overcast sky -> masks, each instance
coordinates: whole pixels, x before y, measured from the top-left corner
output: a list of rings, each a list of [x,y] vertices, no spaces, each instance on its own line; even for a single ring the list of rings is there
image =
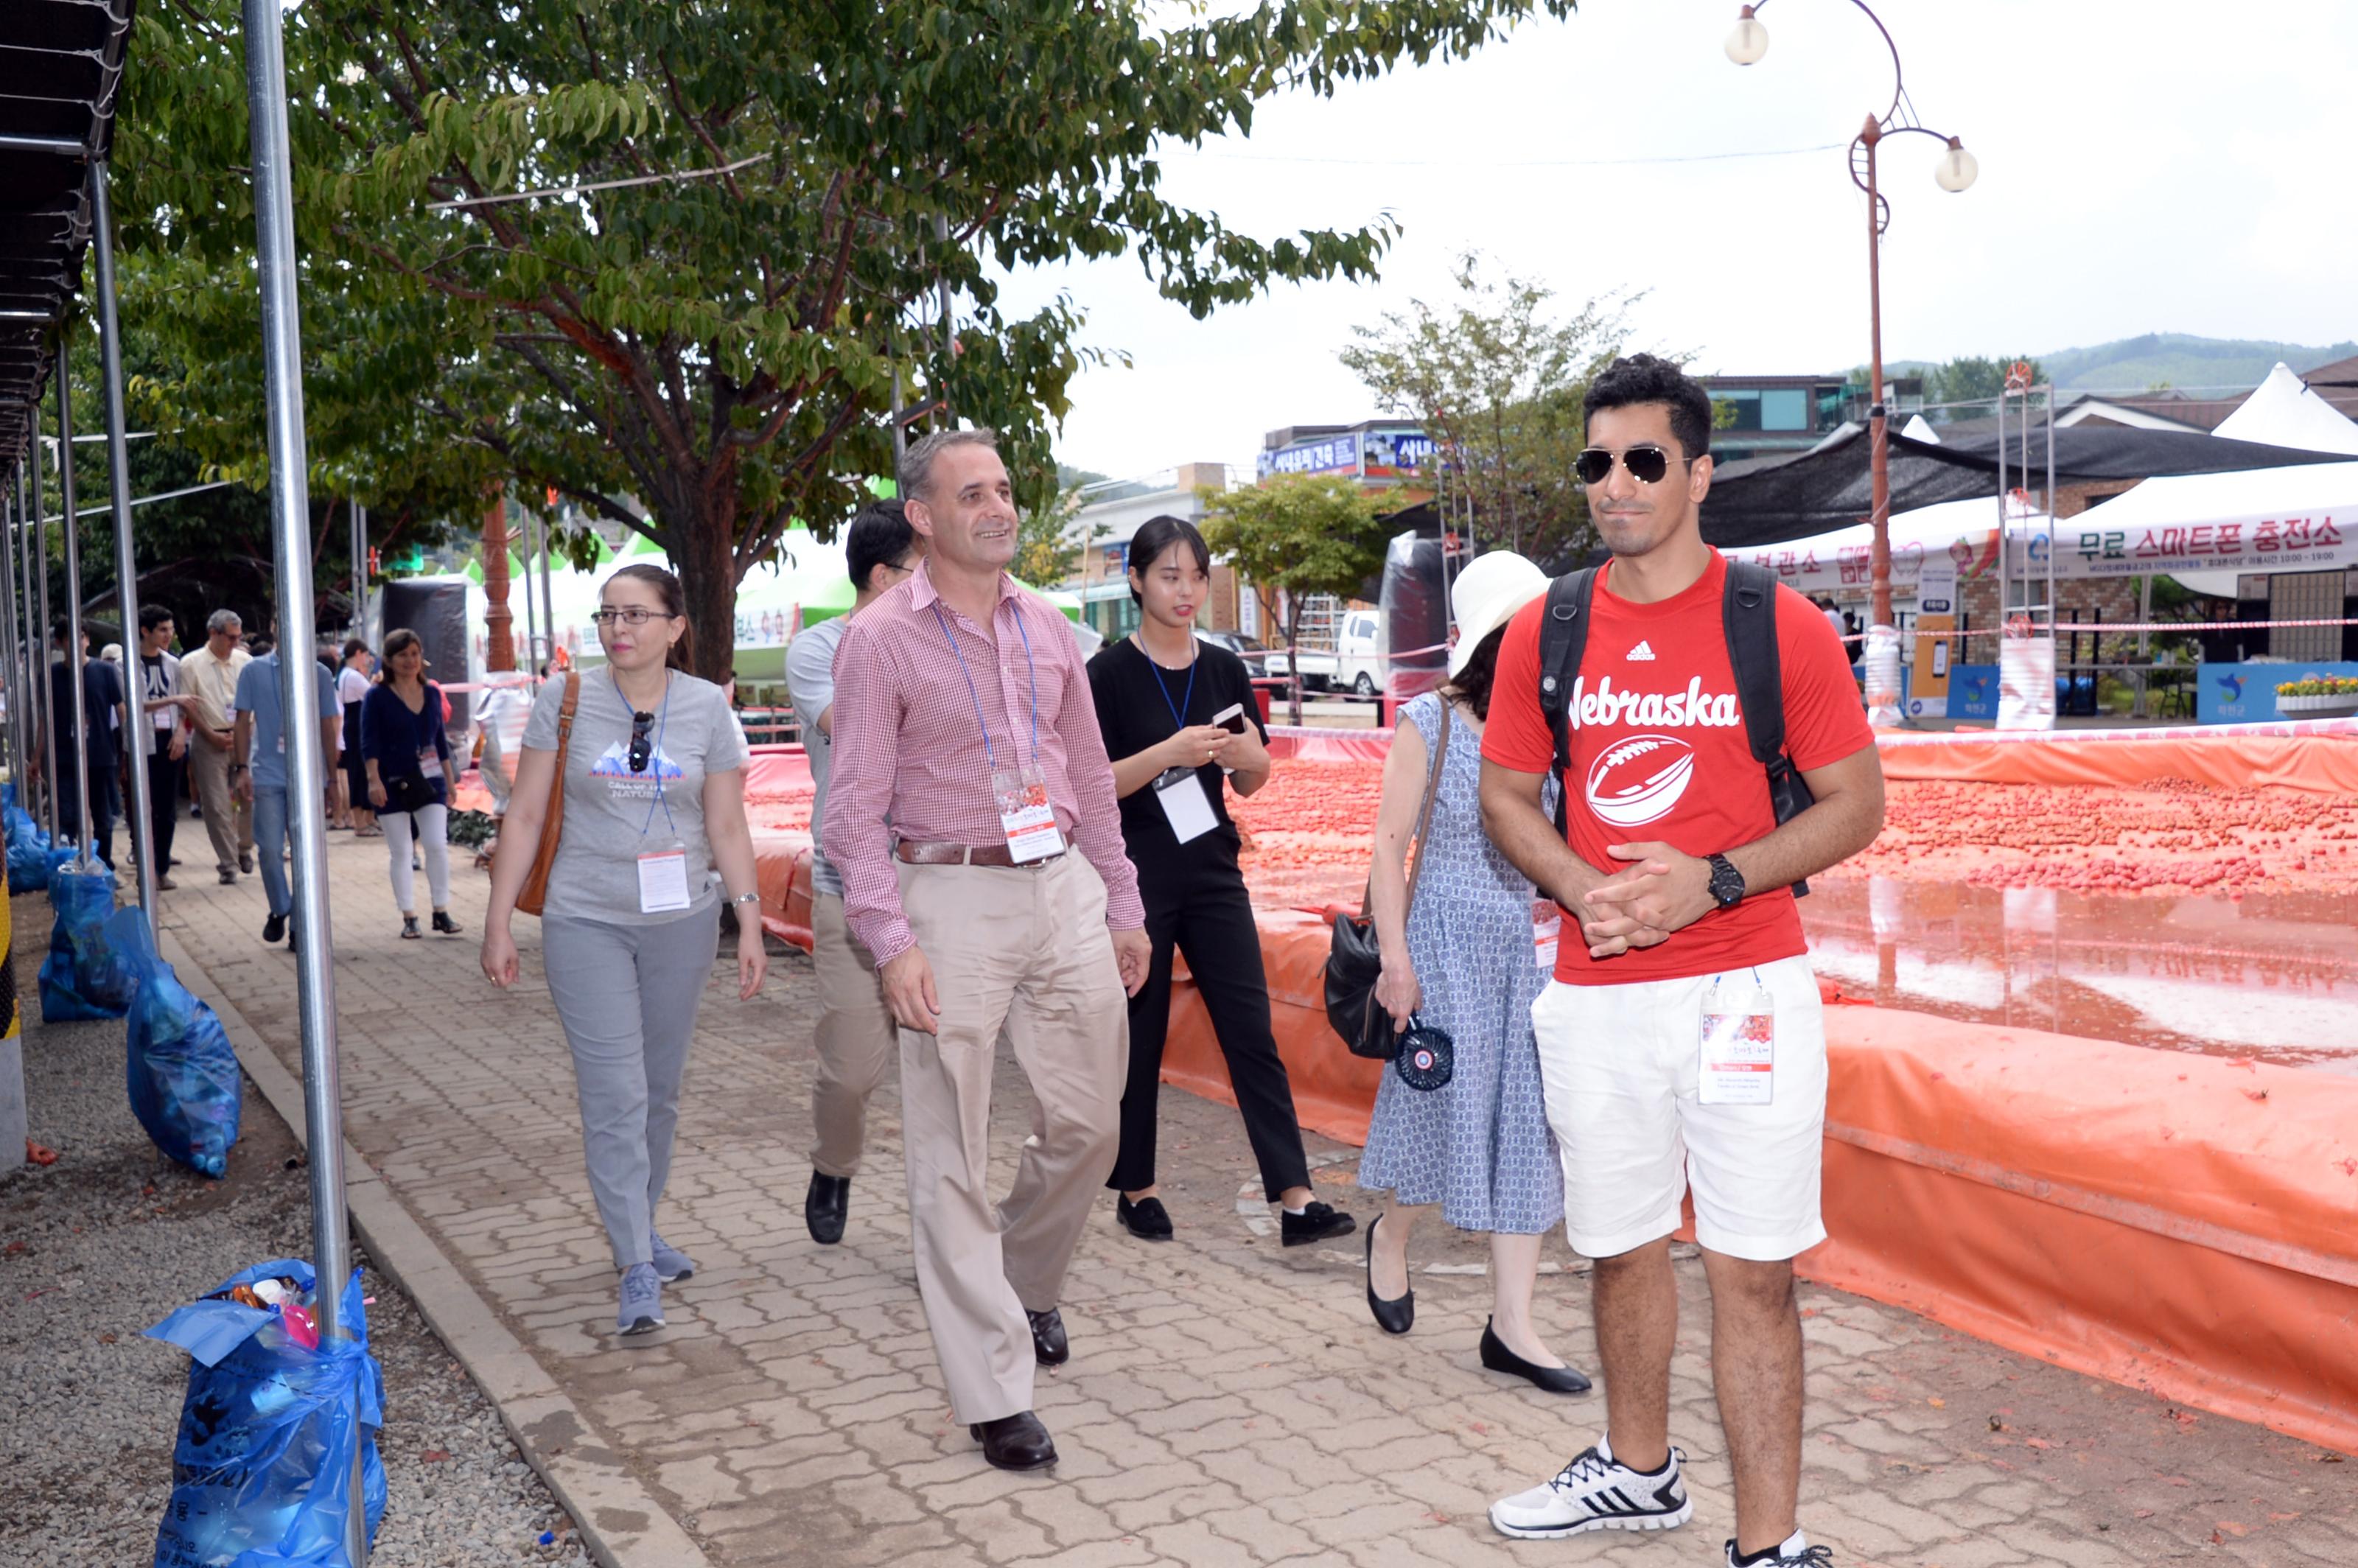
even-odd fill
[[[1293,287],[1198,323],[1152,292],[1133,258],[1024,276],[1008,288],[1011,309],[1067,289],[1089,316],[1087,340],[1135,361],[1081,377],[1058,454],[1065,461],[1125,478],[1187,460],[1250,465],[1263,431],[1291,423],[1351,422],[1381,412],[1334,356],[1351,330],[1414,297],[1445,298],[1452,257],[1471,246],[1574,302],[1618,290],[1649,291],[1634,316],[1639,345],[1694,350],[1703,371],[1817,373],[1865,362],[1867,348],[1864,200],[1847,178],[1844,147],[1866,116],[1889,103],[1889,61],[1878,34],[1847,0],[1777,0],[1761,14],[1772,44],[1762,63],[1739,70],[1722,52],[1736,0],[1587,0],[1572,22],[1531,24],[1467,62],[1408,70],[1324,100],[1298,94],[1265,103],[1251,138],[1165,156],[1165,192],[1259,236],[1364,223],[1389,211],[1405,228],[1377,284]],[[1878,0],[1925,124],[1962,137],[1981,161],[1977,185],[1952,196],[1932,181],[1939,144],[1921,136],[1886,144],[1882,176],[1895,210],[1884,251],[1886,353],[1892,359],[2050,351],[2157,330],[2322,344],[2358,335],[2358,210],[2350,172],[2358,149],[2358,6],[2333,0],[2271,0],[2234,9],[2183,0]]]

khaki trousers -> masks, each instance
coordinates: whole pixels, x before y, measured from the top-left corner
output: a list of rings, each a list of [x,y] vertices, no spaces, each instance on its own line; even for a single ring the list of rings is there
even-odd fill
[[[1087,860],[1070,853],[1038,869],[896,865],[903,909],[932,968],[942,1010],[938,1036],[900,1030],[906,1166],[919,1288],[957,1421],[972,1424],[1032,1410],[1035,1357],[1025,1313],[1057,1306],[1069,1260],[1118,1150],[1120,1101],[1127,1069],[1127,1007],[1105,925],[1105,887]],[[987,1172],[993,1067],[1002,1028],[1029,1081],[1034,1104],[1032,1133],[1021,1151],[1015,1182],[1004,1203],[991,1204]]]
[[[866,1104],[898,1054],[898,1032],[879,982],[871,956],[848,930],[841,894],[815,892],[812,904],[813,959],[822,1012],[814,1036],[819,1070],[812,1097],[816,1140],[811,1157],[816,1171],[831,1178],[855,1176],[863,1149]]]
[[[222,873],[235,871],[240,857],[252,855],[254,840],[249,806],[233,798],[230,775],[231,752],[215,749],[200,735],[191,739],[188,757],[191,787],[201,808],[205,827]]]

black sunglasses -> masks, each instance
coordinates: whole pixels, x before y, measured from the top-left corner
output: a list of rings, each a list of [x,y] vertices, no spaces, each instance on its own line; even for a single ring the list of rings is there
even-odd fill
[[[653,747],[652,731],[657,717],[652,712],[633,711],[632,734],[627,761],[630,772],[634,774],[645,772],[651,759]]]
[[[1672,461],[1686,462],[1693,460],[1674,459],[1666,449],[1651,443],[1632,446],[1617,456],[1621,463],[1637,481],[1647,484],[1659,483],[1666,475]],[[1589,448],[1579,452],[1573,466],[1577,478],[1585,484],[1593,485],[1604,482],[1614,467],[1617,455],[1602,448]]]

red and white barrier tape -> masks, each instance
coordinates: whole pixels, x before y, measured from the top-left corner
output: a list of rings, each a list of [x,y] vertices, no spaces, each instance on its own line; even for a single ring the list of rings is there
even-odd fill
[[[2186,622],[2120,623],[2053,622],[2045,628],[2033,623],[2028,631],[2019,633],[2010,626],[1937,631],[1912,628],[1898,633],[1900,640],[1918,639],[1941,640],[1952,638],[2017,635],[2049,630],[2058,634],[2126,634],[2130,633],[2338,627],[2358,626],[2358,618],[2337,618],[2191,622]],[[1846,643],[1863,642],[1866,633],[1845,634],[1841,640]]]

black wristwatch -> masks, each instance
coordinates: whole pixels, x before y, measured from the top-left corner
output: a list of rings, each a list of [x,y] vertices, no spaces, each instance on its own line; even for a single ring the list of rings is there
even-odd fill
[[[1705,858],[1710,870],[1709,892],[1720,909],[1732,908],[1743,900],[1747,892],[1747,884],[1742,873],[1724,854],[1714,854]]]

